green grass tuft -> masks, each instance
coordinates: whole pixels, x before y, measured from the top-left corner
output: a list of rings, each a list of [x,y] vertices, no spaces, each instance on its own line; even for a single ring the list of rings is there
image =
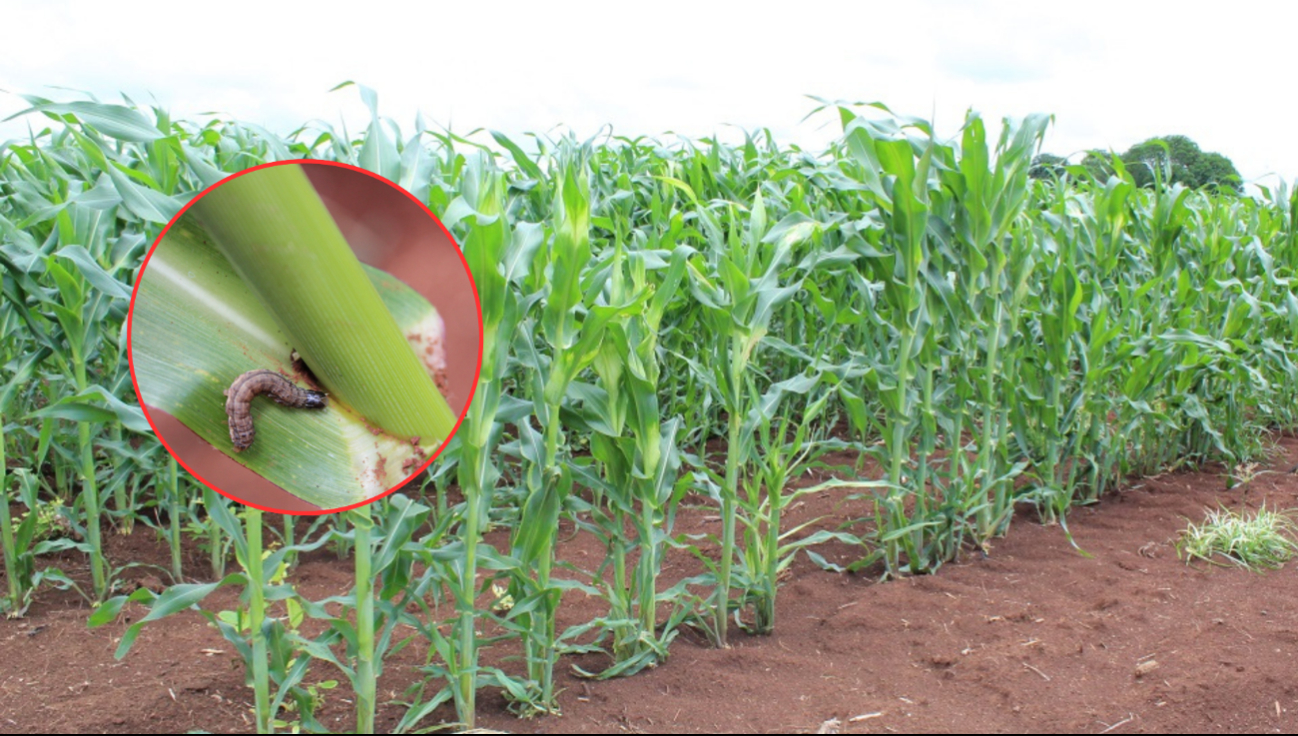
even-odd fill
[[[1183,533],[1177,544],[1178,556],[1184,556],[1188,562],[1196,557],[1211,562],[1214,555],[1220,555],[1243,567],[1255,570],[1263,568],[1278,569],[1298,553],[1298,523],[1284,512],[1269,511],[1264,507],[1251,516],[1224,509],[1208,511],[1206,520],[1200,525],[1191,524]]]

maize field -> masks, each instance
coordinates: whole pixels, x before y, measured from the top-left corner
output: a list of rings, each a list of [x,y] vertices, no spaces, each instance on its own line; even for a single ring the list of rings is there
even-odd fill
[[[685,138],[468,135],[382,118],[372,91],[362,89],[373,122],[359,135],[315,121],[284,137],[236,119],[175,120],[161,107],[28,97],[30,136],[0,145],[0,398],[3,577],[0,652],[53,610],[71,610],[108,661],[138,662],[154,628],[199,612],[215,646],[236,663],[238,723],[157,723],[157,730],[418,732],[437,727],[570,728],[595,691],[689,667],[687,657],[736,656],[819,625],[801,614],[813,580],[852,581],[829,608],[870,621],[889,617],[860,592],[923,589],[1011,551],[1083,565],[1100,553],[1078,537],[1075,518],[1145,479],[1270,465],[1280,436],[1298,427],[1298,193],[1283,185],[1246,196],[1163,185],[1140,189],[1118,158],[1104,181],[1075,165],[1060,179],[1027,176],[1052,119],[1041,114],[991,127],[972,112],[953,137],[883,107],[824,102],[815,114],[838,122],[842,133],[822,152],[780,144],[768,131],[750,131],[740,143]],[[132,386],[125,325],[140,264],[164,226],[192,197],[232,172],[291,158],[344,162],[384,176],[427,204],[456,238],[474,278],[481,305],[482,369],[468,413],[448,448],[417,481],[371,505],[333,516],[266,518],[191,480],[151,433]],[[770,728],[861,728],[913,706],[893,703]],[[1036,686],[1061,684],[1027,659],[1012,674]],[[318,564],[345,571],[328,590],[300,574]],[[0,672],[0,717],[24,692]],[[1292,633],[1298,602],[1290,596],[1274,604]],[[1292,727],[1292,687],[1273,715]],[[704,689],[729,708],[743,692]],[[622,727],[671,729],[669,704],[662,722]],[[1217,486],[1248,492],[1238,473]],[[1138,681],[1157,678],[1137,662]]]

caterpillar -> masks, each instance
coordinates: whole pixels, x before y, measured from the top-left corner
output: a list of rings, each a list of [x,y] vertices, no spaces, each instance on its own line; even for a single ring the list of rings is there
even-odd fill
[[[240,375],[224,393],[228,397],[225,405],[232,443],[236,452],[248,448],[254,440],[255,432],[250,412],[251,401],[259,394],[268,394],[273,400],[282,405],[300,408],[325,408],[327,404],[326,393],[300,388],[273,370],[258,369]]]

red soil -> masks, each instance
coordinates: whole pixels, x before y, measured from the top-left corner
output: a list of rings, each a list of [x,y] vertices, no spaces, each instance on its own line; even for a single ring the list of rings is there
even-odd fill
[[[1068,521],[1083,557],[1056,527],[1042,527],[1023,513],[986,560],[975,554],[930,576],[878,584],[872,578],[826,573],[800,558],[780,593],[776,634],[769,637],[734,636],[732,649],[715,651],[688,633],[676,641],[667,664],[634,677],[606,682],[581,681],[562,668],[562,717],[521,721],[505,713],[501,695],[482,692],[479,725],[516,732],[1110,732],[1297,732],[1298,717],[1298,585],[1294,565],[1268,573],[1179,561],[1174,547],[1179,531],[1210,508],[1298,508],[1298,476],[1276,472],[1260,475],[1246,488],[1227,491],[1219,469],[1133,480],[1101,504],[1074,510]],[[142,609],[129,606],[120,622],[88,631],[88,606],[73,594],[44,590],[23,620],[0,622],[0,732],[249,732],[251,695],[232,647],[194,611],[149,625],[124,661],[112,659],[117,640]],[[344,593],[351,585],[349,565],[322,551],[305,557],[292,580],[314,599]],[[423,655],[413,646],[389,661],[379,685],[379,730],[391,730],[404,710],[392,703],[412,680]],[[128,537],[106,535],[111,559],[166,565],[166,547],[143,527]],[[351,699],[346,684],[326,693],[320,721],[336,732],[351,729]],[[846,519],[837,497],[822,493],[790,516],[789,523],[829,514]],[[589,538],[580,537],[561,546],[561,556],[582,565],[601,554]],[[565,600],[562,626],[599,614],[597,601]],[[682,509],[680,530],[715,528],[714,509]],[[1298,463],[1298,439],[1286,438],[1273,471]],[[225,589],[207,601],[219,609],[235,606],[235,591]],[[667,582],[692,569],[690,560],[670,558]],[[84,575],[81,558],[69,555],[57,563],[78,579]],[[206,570],[197,549],[187,549],[187,572]],[[147,568],[134,568],[138,584],[157,585]],[[339,677],[318,662],[310,680]],[[453,716],[445,707],[424,725]]]

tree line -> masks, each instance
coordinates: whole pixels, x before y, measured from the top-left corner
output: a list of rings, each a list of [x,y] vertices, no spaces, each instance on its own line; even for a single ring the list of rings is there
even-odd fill
[[[1242,180],[1232,161],[1221,153],[1202,150],[1197,143],[1184,135],[1169,135],[1147,139],[1134,145],[1115,157],[1112,153],[1099,150],[1087,151],[1079,165],[1094,177],[1103,180],[1113,173],[1117,161],[1129,172],[1136,183],[1143,187],[1152,187],[1157,178],[1165,183],[1180,184],[1193,188],[1207,187],[1212,190],[1229,189],[1238,192],[1242,191]],[[1066,157],[1044,152],[1033,158],[1029,176],[1040,179],[1066,176],[1070,165]]]

